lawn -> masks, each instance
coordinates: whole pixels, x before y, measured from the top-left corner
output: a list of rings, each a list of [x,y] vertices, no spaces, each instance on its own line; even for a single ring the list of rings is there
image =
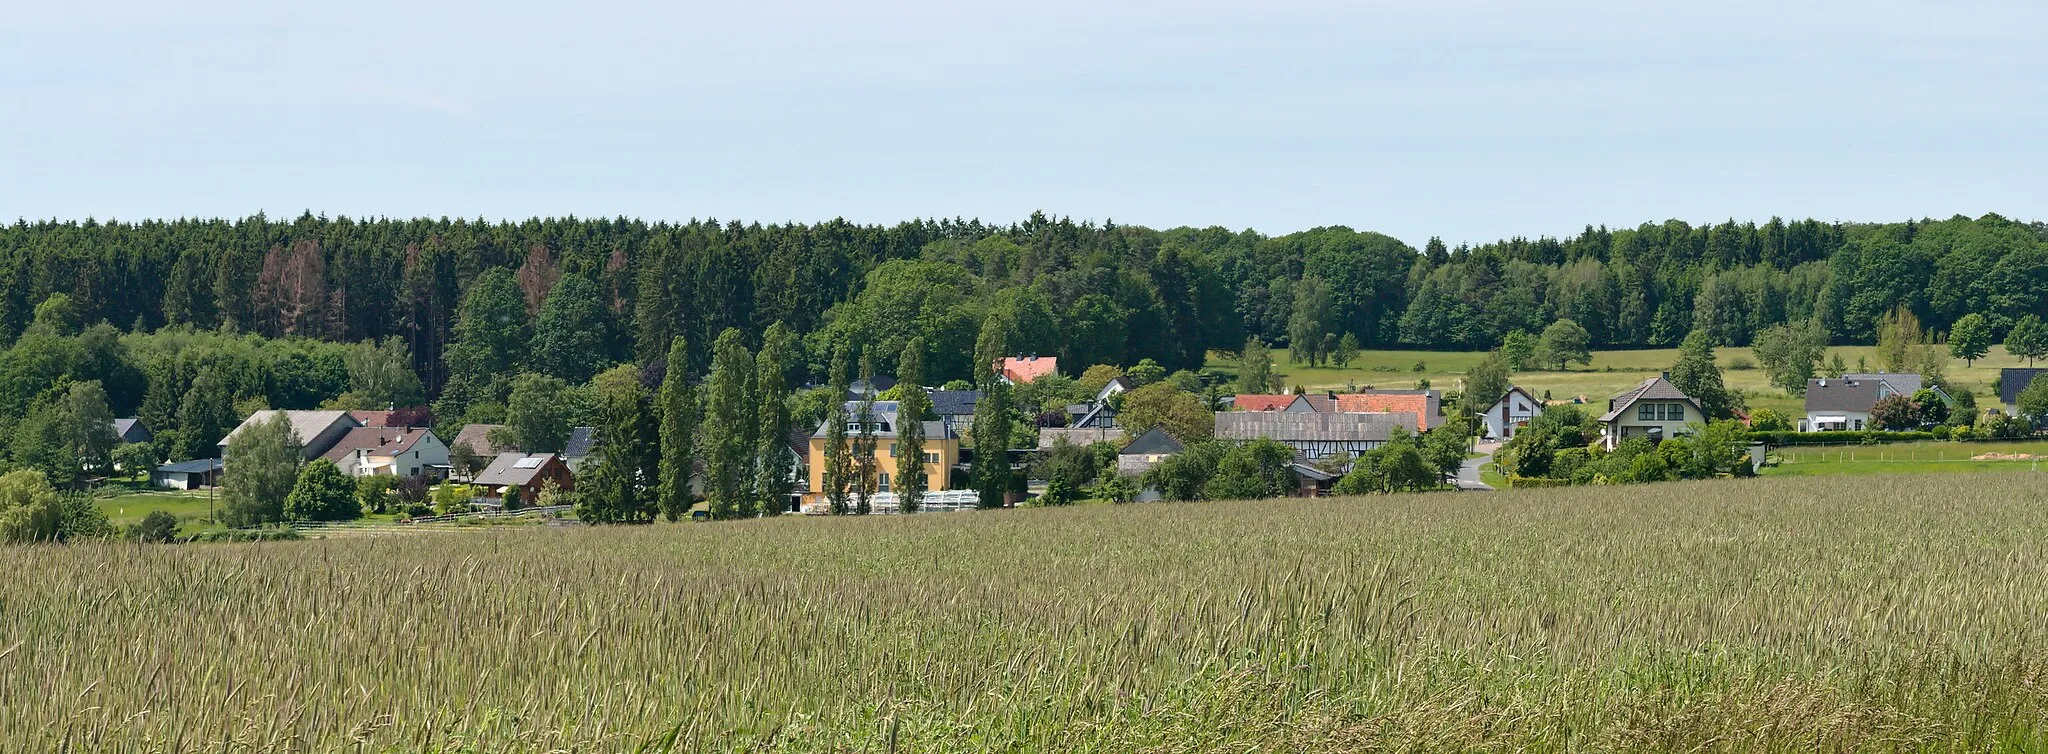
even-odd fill
[[[1413,388],[1419,379],[1428,379],[1435,389],[1456,389],[1465,372],[1485,356],[1480,352],[1399,351],[1385,350],[1363,351],[1348,369],[1290,364],[1287,349],[1273,350],[1277,378],[1288,387],[1343,390],[1350,387]],[[1573,365],[1570,371],[1529,371],[1513,374],[1512,381],[1542,398],[1547,394],[1555,401],[1584,396],[1589,404],[1604,407],[1606,399],[1667,368],[1678,358],[1676,349],[1646,350],[1596,351],[1591,366]],[[1803,401],[1769,385],[1765,373],[1758,368],[1736,369],[1738,363],[1756,364],[1749,348],[1720,348],[1716,352],[1727,386],[1745,391],[1751,408],[1772,408],[1792,417],[1803,416]],[[1947,373],[1952,383],[1976,392],[1981,407],[1996,403],[1986,399],[2001,367],[2025,366],[2024,361],[2006,356],[2000,348],[1994,354],[1967,367],[1961,359],[1951,360]],[[1839,353],[1853,372],[1860,357],[1870,371],[1878,371],[1875,347],[1847,346],[1830,349],[1830,355]],[[1208,367],[1234,373],[1238,365],[1229,354],[1213,353]]]
[[[1762,470],[1766,476],[1819,476],[1871,474],[1962,473],[1997,471],[2037,471],[2041,468],[2035,459],[2048,459],[2048,442],[1990,442],[1980,443],[1936,442],[1812,447],[1796,446],[1773,448],[1770,453],[1779,463]],[[1986,455],[2007,457],[1977,459]]]
[[[162,510],[178,516],[181,532],[186,533],[204,527],[209,517],[210,505],[208,493],[204,491],[150,491],[130,493],[94,500],[95,504],[118,526],[124,527],[140,521],[153,511]],[[217,497],[212,504],[217,505]]]
[[[240,545],[31,547],[0,551],[0,751],[420,752],[551,751],[995,752],[1346,751],[2024,751],[2048,748],[2048,647],[2039,638],[2048,598],[2048,499],[2031,491],[2037,476],[1989,474],[1964,477],[1874,476],[1855,483],[1799,478],[1350,499],[1168,504],[572,529],[518,527],[461,537],[346,539]]]

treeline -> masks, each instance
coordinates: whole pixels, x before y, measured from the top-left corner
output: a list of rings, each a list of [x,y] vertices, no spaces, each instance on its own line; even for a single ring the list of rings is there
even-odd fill
[[[1832,343],[1868,343],[1883,315],[1902,302],[1936,333],[1973,311],[1993,318],[1994,338],[2024,314],[2048,315],[2048,229],[1998,217],[1884,224],[1834,224],[1810,220],[1694,226],[1679,221],[1453,248],[1432,240],[1421,252],[1385,235],[1332,227],[1273,237],[1216,228],[1159,230],[1034,216],[1011,226],[948,219],[866,227],[841,221],[784,225],[565,218],[508,222],[301,217],[281,222],[260,215],[237,221],[21,222],[0,231],[0,339],[13,340],[32,323],[34,307],[54,293],[67,294],[79,320],[141,333],[169,326],[346,342],[401,337],[429,396],[439,396],[451,380],[458,308],[476,284],[511,279],[528,333],[545,323],[544,304],[565,280],[575,287],[576,308],[555,313],[579,327],[573,346],[597,351],[603,363],[660,362],[672,337],[685,337],[692,372],[708,369],[711,345],[726,328],[739,328],[754,343],[777,321],[799,335],[801,377],[819,379],[834,341],[874,346],[886,374],[912,337],[924,337],[931,380],[965,379],[979,324],[998,309],[1013,323],[1012,347],[1082,365],[1153,359],[1170,370],[1199,369],[1209,349],[1237,350],[1250,335],[1313,355],[1345,347],[1485,348],[1563,317],[1585,325],[1596,347],[1667,346],[1702,328],[1723,345],[1744,345],[1773,324],[1818,322]]]

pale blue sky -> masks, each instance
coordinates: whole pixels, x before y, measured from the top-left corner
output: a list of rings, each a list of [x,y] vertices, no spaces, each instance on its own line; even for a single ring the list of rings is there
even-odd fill
[[[1575,232],[1583,224],[1785,216],[1881,220],[1991,212],[2034,219],[2048,191],[2048,2],[1552,2],[1027,2],[760,0],[712,3],[352,2],[309,11],[270,1],[0,3],[0,217],[58,218],[330,214],[516,217],[560,214],[888,222],[929,215],[1019,220],[1032,211],[1150,226],[1219,225],[1281,233],[1330,223],[1383,231],[1413,243]]]

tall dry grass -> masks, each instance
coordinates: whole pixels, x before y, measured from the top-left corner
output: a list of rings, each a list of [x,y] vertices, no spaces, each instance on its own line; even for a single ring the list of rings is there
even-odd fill
[[[2015,751],[2048,748],[2048,505],[2027,476],[1987,476],[1764,480],[1351,500],[1159,505],[617,529],[482,532],[472,536],[179,547],[42,547],[0,552],[0,752],[996,751]]]

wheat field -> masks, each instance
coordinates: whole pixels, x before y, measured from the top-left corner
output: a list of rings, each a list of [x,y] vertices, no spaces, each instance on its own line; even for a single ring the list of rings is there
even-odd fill
[[[2048,504],[2027,475],[1975,476],[1756,480],[1342,500],[1172,504],[631,528],[489,531],[466,535],[201,546],[31,547],[0,553],[0,752],[675,752],[2024,751],[2048,746]]]

